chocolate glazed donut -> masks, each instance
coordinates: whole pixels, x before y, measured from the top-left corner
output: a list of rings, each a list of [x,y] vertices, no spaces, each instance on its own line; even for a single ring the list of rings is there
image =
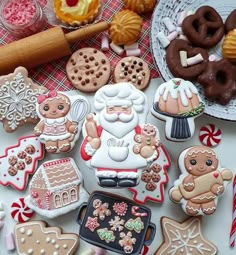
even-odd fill
[[[227,18],[225,22],[225,29],[226,33],[227,33],[232,30],[235,29],[236,29],[236,9],[232,11]]]
[[[182,78],[186,80],[191,80],[191,81],[195,79],[205,70],[208,60],[208,52],[205,50],[201,48],[195,48],[190,46],[185,40],[179,39],[174,39],[167,48],[166,51],[166,59],[167,65],[174,77],[177,77]],[[181,65],[180,56],[179,52],[181,51],[186,51],[187,53],[188,58],[196,55],[200,53],[204,59],[205,60],[200,63],[192,66],[184,67]]]
[[[196,13],[185,18],[182,24],[182,29],[184,33],[191,42],[193,45],[205,48],[209,48],[215,46],[222,38],[224,34],[224,25],[221,17],[214,8],[213,8],[209,6],[201,6],[196,12]]]
[[[235,77],[236,79],[235,71],[232,65],[228,60],[224,59],[221,60],[216,62],[209,62],[205,71],[198,77],[198,81],[203,87],[206,98],[217,101],[218,102],[223,105],[224,105],[228,104],[232,97],[236,92],[236,86]]]

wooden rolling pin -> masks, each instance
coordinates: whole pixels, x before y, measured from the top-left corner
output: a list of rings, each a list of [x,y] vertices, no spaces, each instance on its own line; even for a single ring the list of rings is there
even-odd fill
[[[0,75],[4,75],[14,71],[15,68],[19,66],[23,66],[28,69],[54,60],[71,54],[70,43],[89,38],[100,32],[107,30],[109,28],[109,24],[104,21],[91,25],[87,26],[69,33],[65,34],[64,33],[61,27],[55,27],[47,30],[22,39],[0,47]]]

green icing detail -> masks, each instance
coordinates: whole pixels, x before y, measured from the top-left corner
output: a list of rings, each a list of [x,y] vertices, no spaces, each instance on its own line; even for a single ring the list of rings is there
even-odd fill
[[[125,224],[125,226],[127,229],[132,231],[133,230],[138,233],[142,232],[141,231],[144,227],[144,225],[139,216],[138,219],[137,217],[134,221],[133,219],[129,219]]]
[[[187,112],[178,113],[178,115],[185,117],[189,117],[193,116],[192,117],[201,113],[204,111],[205,107],[204,103],[201,102],[197,107],[195,107]]]
[[[106,228],[102,229],[97,230],[97,232],[101,240],[105,240],[107,243],[112,242],[114,242],[115,238],[114,233],[113,235],[113,231],[110,231]]]

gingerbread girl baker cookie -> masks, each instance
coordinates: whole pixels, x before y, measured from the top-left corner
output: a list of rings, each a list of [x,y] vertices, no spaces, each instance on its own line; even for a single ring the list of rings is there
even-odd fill
[[[69,93],[63,92],[50,91],[50,92],[44,95],[38,96],[37,103],[36,107],[37,113],[41,120],[36,126],[34,130],[35,135],[39,136],[40,141],[45,144],[46,150],[51,153],[61,153],[68,152],[73,149],[75,142],[78,140],[82,123],[86,114],[87,114],[89,110],[89,106],[88,102],[85,97],[73,93],[73,97]]]
[[[214,213],[216,209],[218,198],[220,196],[224,193],[227,185],[231,180],[233,176],[231,170],[226,169],[220,167],[219,161],[214,151],[208,147],[204,146],[194,146],[184,150],[180,155],[178,163],[180,169],[182,173],[179,178],[179,179],[175,181],[174,186],[170,189],[169,193],[171,200],[177,203],[180,203],[182,207],[186,214],[194,216],[197,215],[210,215]]]
[[[94,104],[96,115],[92,114],[87,115],[83,128],[84,140],[81,147],[81,156],[87,163],[89,167],[95,169],[95,174],[98,180],[99,185],[106,187],[132,187],[137,185],[140,179],[142,170],[144,170],[158,157],[159,139],[159,133],[156,127],[146,123],[146,118],[148,111],[147,99],[144,93],[136,89],[131,83],[119,83],[114,85],[107,85],[98,90],[95,95]]]

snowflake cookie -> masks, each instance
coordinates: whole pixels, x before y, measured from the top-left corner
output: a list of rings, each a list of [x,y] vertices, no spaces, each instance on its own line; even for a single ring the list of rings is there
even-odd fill
[[[28,76],[28,71],[23,67],[17,67],[14,72],[4,76],[0,76],[0,121],[2,121],[4,129],[8,132],[13,132],[19,127],[27,123],[37,123],[39,120],[38,116],[36,112],[36,103],[38,95],[45,93],[47,89],[34,83]]]
[[[197,217],[193,217],[188,219],[182,223],[177,222],[164,216],[161,220],[162,227],[164,240],[163,242],[154,255],[163,255],[167,254],[176,255],[187,255],[191,254],[198,255],[215,255],[217,252],[217,247],[212,243],[208,239],[204,238],[201,232],[200,219]]]

